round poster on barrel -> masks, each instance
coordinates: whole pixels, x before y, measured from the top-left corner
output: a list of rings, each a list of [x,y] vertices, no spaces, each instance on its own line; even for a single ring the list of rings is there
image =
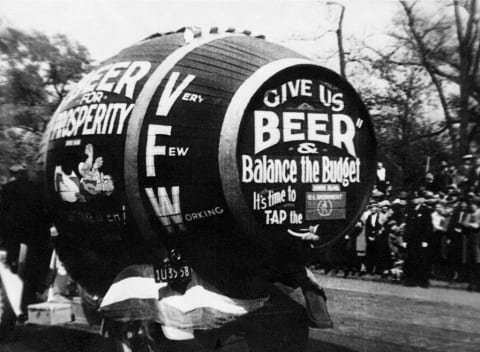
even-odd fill
[[[242,121],[237,131],[230,133],[238,133],[237,143],[232,151],[238,172],[229,178],[228,185],[239,185],[232,187],[236,196],[231,198],[230,206],[237,218],[248,218],[244,232],[253,239],[285,244],[300,240],[306,240],[315,247],[323,247],[351,229],[363,211],[375,181],[376,144],[372,125],[367,111],[359,96],[349,84],[334,72],[314,65],[298,65],[276,73],[258,87],[243,111]],[[255,85],[250,82],[245,89],[251,89]]]

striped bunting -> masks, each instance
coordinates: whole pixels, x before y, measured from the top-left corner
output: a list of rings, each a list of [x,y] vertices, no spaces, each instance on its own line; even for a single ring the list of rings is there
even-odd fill
[[[149,265],[135,265],[127,268],[118,275],[104,297],[100,309],[104,317],[115,321],[148,320],[160,323],[166,337],[174,340],[193,339],[193,330],[205,330],[219,327],[248,313],[261,308],[268,299],[268,297],[256,299],[233,299],[222,294],[211,285],[201,279],[195,271],[192,272],[192,279],[183,295],[175,291],[165,283],[156,283],[154,279],[153,267]]]

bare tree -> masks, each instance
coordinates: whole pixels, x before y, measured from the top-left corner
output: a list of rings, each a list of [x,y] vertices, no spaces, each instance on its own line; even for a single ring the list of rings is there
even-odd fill
[[[399,0],[406,18],[406,24],[403,35],[397,33],[396,38],[415,52],[416,56],[410,64],[421,65],[429,74],[433,84],[437,90],[453,146],[454,156],[458,159],[460,155],[468,152],[469,144],[475,136],[478,125],[478,116],[471,115],[480,103],[480,88],[479,71],[480,49],[479,15],[477,5],[477,0],[455,0],[446,6],[453,7],[454,13],[453,19],[446,16],[430,19],[428,13],[417,11],[418,2],[408,2],[404,0]],[[451,83],[458,86],[459,94],[455,105],[449,104],[446,89]]]

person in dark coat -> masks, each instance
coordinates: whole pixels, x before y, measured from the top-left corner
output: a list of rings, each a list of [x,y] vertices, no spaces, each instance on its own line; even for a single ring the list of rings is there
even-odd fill
[[[7,253],[7,257],[6,261],[13,272],[17,272],[18,268],[18,260],[20,248],[20,244],[26,237],[30,237],[31,230],[32,230],[30,221],[25,221],[28,215],[26,211],[28,205],[26,202],[28,197],[23,196],[29,185],[27,172],[24,166],[16,165],[10,168],[10,173],[11,179],[2,189],[0,200],[0,216],[1,224],[0,228],[3,245]]]
[[[464,222],[464,226],[467,230],[468,248],[469,253],[468,258],[469,285],[468,289],[472,291],[480,291],[480,212],[479,201],[476,200],[471,203],[470,207],[471,209]]]
[[[52,251],[50,244],[50,223],[45,210],[40,185],[30,180],[26,168],[19,168],[18,170],[14,169],[15,178],[2,189],[0,208],[1,216],[3,224],[1,230],[7,252],[7,263],[13,272],[18,272],[24,282],[24,287],[21,307],[25,310],[27,305],[39,301],[40,297],[37,293],[42,294],[48,286],[46,280],[49,270],[49,264]],[[22,244],[26,251],[23,259],[19,260],[20,249]]]
[[[407,243],[407,256],[405,264],[405,285],[410,286],[420,286],[425,288],[429,287],[429,277],[431,269],[429,251],[428,247],[431,239],[432,231],[431,209],[425,203],[425,197],[417,196],[412,200],[412,204],[407,213],[405,235],[405,239]]]
[[[360,271],[359,262],[356,245],[358,237],[362,231],[364,224],[360,221],[358,221],[354,228],[345,236],[346,256],[346,260],[344,274],[344,278],[347,278],[350,273],[354,274],[355,273]]]
[[[470,170],[468,174],[468,181],[469,189],[474,192],[476,193],[476,192],[480,191],[480,157],[475,158],[475,159],[473,167]]]
[[[447,258],[447,262],[450,269],[448,275],[451,281],[462,281],[466,279],[467,248],[467,231],[464,225],[464,223],[468,215],[468,205],[466,201],[462,199],[455,209],[450,220],[447,230],[448,241]]]
[[[382,228],[381,224],[380,219],[379,209],[377,205],[373,205],[371,209],[371,214],[367,219],[365,223],[366,250],[366,256],[365,261],[366,269],[367,273],[374,274],[375,270],[375,265],[377,261],[377,239]]]
[[[434,176],[435,181],[439,190],[443,192],[446,192],[449,185],[453,184],[453,180],[449,170],[449,166],[447,162],[446,161],[442,161],[440,166],[441,168],[439,173]]]
[[[436,182],[435,176],[431,173],[427,173],[425,177],[425,179],[422,185],[422,188],[426,191],[435,193],[440,191],[441,190],[439,186],[437,180]]]
[[[462,162],[460,166],[459,167],[458,172],[462,175],[466,177],[468,177],[472,169],[472,162],[473,156],[472,154],[462,155]]]
[[[397,227],[397,223],[394,219],[389,219],[384,225],[382,230],[379,234],[377,241],[377,265],[376,272],[383,276],[388,276],[393,265],[393,259],[390,241],[390,236],[395,233]]]

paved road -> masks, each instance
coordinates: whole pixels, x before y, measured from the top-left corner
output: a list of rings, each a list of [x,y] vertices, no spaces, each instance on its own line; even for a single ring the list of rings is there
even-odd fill
[[[321,276],[320,278],[327,290],[329,297],[329,309],[336,325],[335,329],[313,334],[313,338],[343,346],[359,351],[480,351],[480,293],[443,288],[432,288],[428,289],[350,279],[344,279]]]
[[[480,293],[442,288],[408,288],[397,285],[351,279],[344,279],[320,276],[321,280],[327,289],[329,309],[335,323],[335,328],[328,330],[310,330],[307,352],[390,351],[469,351],[480,352]],[[0,344],[0,352],[109,352],[113,350],[112,344],[98,336],[77,331],[72,331],[56,327],[50,328],[26,326],[18,328],[18,341],[7,344]]]

